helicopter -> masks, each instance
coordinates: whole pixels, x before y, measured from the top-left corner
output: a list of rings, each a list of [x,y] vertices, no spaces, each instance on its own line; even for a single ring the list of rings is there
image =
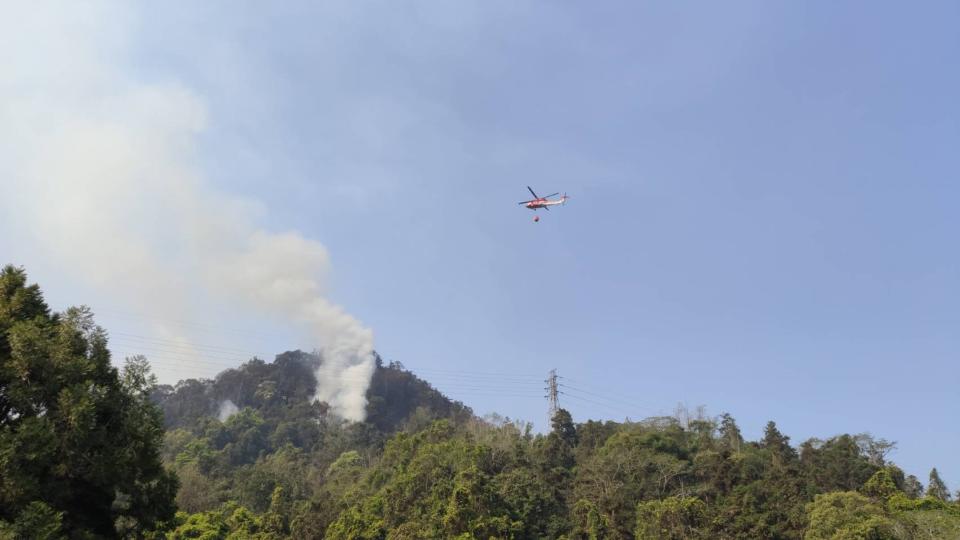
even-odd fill
[[[526,186],[535,199],[520,202],[517,204],[523,205],[527,208],[535,211],[542,208],[548,211],[550,206],[563,205],[569,197],[569,196],[565,194],[558,199],[551,200],[550,198],[559,194],[559,192],[542,197],[538,196],[530,186]],[[539,216],[534,216],[533,222],[539,222]]]

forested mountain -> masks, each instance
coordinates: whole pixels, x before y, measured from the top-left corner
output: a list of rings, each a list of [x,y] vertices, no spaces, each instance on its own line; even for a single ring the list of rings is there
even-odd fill
[[[464,405],[450,401],[400,365],[379,362],[368,394],[368,421],[347,424],[331,416],[323,404],[309,402],[320,357],[288,351],[269,364],[257,359],[208,381],[183,381],[175,387],[157,387],[153,397],[164,411],[168,427],[163,456],[182,481],[177,501],[182,512],[172,525],[174,538],[190,538],[204,532],[302,538],[939,538],[960,537],[960,509],[937,477],[925,492],[919,482],[885,459],[894,444],[862,434],[807,440],[797,447],[770,421],[760,441],[745,441],[731,415],[651,418],[638,422],[577,422],[560,409],[548,434],[534,435],[527,424],[501,419],[478,419]],[[228,398],[237,407],[234,415],[218,419]]]
[[[111,366],[106,336],[86,309],[52,313],[21,270],[7,266],[0,275],[0,538],[405,538],[882,539],[960,539],[960,508],[934,468],[925,487],[886,459],[893,443],[862,434],[844,434],[795,444],[770,421],[759,441],[746,441],[731,415],[651,418],[636,422],[577,420],[561,408],[546,434],[534,434],[526,423],[499,418],[477,418],[465,404],[453,402],[399,364],[378,362],[368,393],[367,420],[350,423],[336,417],[325,403],[313,401],[320,356],[297,351],[280,354],[271,363],[257,358],[208,380],[184,380],[173,386],[154,384],[145,357],[130,358],[121,372]]]

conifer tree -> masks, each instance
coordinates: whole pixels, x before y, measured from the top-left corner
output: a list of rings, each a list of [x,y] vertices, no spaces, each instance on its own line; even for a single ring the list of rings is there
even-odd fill
[[[721,444],[734,452],[739,452],[743,442],[743,438],[740,430],[734,418],[728,413],[722,413],[721,418],[719,433],[721,440]]]
[[[926,496],[945,501],[949,501],[951,497],[950,493],[947,487],[940,477],[936,468],[933,468],[930,473],[926,492]]]
[[[762,441],[762,446],[771,452],[775,464],[781,466],[791,462],[796,459],[798,453],[789,445],[789,437],[782,434],[778,429],[774,421],[769,421],[766,426],[764,432],[764,437]]]

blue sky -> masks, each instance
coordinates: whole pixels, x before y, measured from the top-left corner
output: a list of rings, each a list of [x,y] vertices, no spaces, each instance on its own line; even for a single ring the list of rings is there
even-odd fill
[[[193,92],[206,108],[206,126],[192,141],[193,163],[218,190],[258,202],[261,225],[271,231],[293,230],[326,246],[332,262],[329,295],[374,331],[376,348],[386,359],[400,361],[480,413],[493,411],[545,425],[542,379],[556,367],[568,388],[560,402],[579,420],[670,414],[678,402],[733,414],[748,437],[756,438],[770,418],[797,443],[809,437],[864,431],[899,442],[893,459],[922,479],[936,465],[952,489],[960,488],[960,432],[954,427],[960,406],[960,257],[956,245],[960,134],[959,7],[955,2],[871,2],[607,3],[596,5],[503,2],[302,4],[244,7],[229,3],[149,4],[97,23],[111,38],[99,42],[109,63],[129,81],[175,83]],[[149,340],[138,326],[151,307],[130,306],[66,275],[27,242],[10,241],[9,249],[57,303],[100,303],[104,325]],[[289,348],[286,329],[255,314],[202,301],[183,321],[204,330],[203,346],[270,353]],[[543,193],[568,191],[571,202],[534,222],[516,202],[526,199],[526,184]],[[15,224],[0,220],[7,238]],[[248,329],[265,325],[253,342]]]

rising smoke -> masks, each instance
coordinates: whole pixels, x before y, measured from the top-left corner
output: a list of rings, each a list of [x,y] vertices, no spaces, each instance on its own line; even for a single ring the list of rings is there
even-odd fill
[[[218,418],[220,422],[224,422],[232,416],[237,413],[239,409],[230,399],[222,401],[218,409]]]
[[[374,368],[372,332],[325,297],[324,283],[331,266],[324,246],[295,232],[271,233],[258,226],[259,205],[218,191],[204,176],[193,150],[209,119],[202,97],[178,82],[143,82],[131,76],[128,29],[135,26],[127,4],[41,4],[10,5],[0,23],[0,135],[0,210],[63,268],[102,290],[118,291],[127,300],[162,316],[187,320],[191,288],[242,303],[305,328],[324,358],[318,373],[317,398],[329,403],[335,412],[352,421],[365,418],[365,392]],[[190,346],[190,339],[168,329],[158,328],[165,338]]]

